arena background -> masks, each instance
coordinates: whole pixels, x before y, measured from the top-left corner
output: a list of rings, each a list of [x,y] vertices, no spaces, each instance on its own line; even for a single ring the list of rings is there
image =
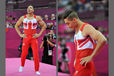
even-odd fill
[[[27,13],[26,10],[28,6],[29,5],[33,5],[35,10],[34,14],[37,15],[41,16],[44,21],[45,21],[47,25],[47,27],[49,23],[53,23],[54,27],[54,32],[56,35],[56,20],[49,20],[52,18],[50,18],[53,13],[56,17],[56,0],[6,0],[6,76],[21,76],[25,75],[32,76],[34,75],[30,69],[34,70],[34,65],[33,60],[26,60],[26,61],[25,65],[26,64],[25,68],[26,68],[25,72],[20,74],[18,73],[18,69],[20,65],[20,60],[18,48],[21,42],[21,39],[17,33],[14,27],[14,26],[16,22],[19,18],[21,16],[26,14]],[[42,76],[52,76],[56,75],[56,48],[55,46],[53,53],[53,64],[55,65],[51,65],[43,63],[40,62],[40,68],[40,72]],[[43,50],[44,49],[40,49],[40,44],[44,35],[48,33],[51,30],[47,29],[43,32],[43,33],[38,39],[39,55],[39,59],[40,61],[42,60]],[[48,21],[44,20],[44,15],[48,15],[49,19]],[[21,33],[23,29],[23,28],[21,25],[20,27]],[[41,31],[39,27],[37,32]],[[56,40],[53,41],[56,43]],[[28,68],[29,70],[27,70]]]
[[[59,18],[58,33],[59,34],[58,37],[59,42],[57,43],[60,44],[61,39],[64,39],[66,42],[68,49],[69,47],[68,55],[69,61],[68,65],[69,69],[69,74],[64,74],[64,76],[66,75],[67,76],[72,75],[74,71],[73,65],[72,65],[74,58],[73,60],[74,55],[73,50],[74,52],[73,39],[74,32],[69,29],[65,26],[63,25],[65,25],[62,20],[62,14],[64,11],[64,9],[72,9],[70,8],[77,10],[80,18],[82,20],[91,24],[94,26],[104,34],[107,38],[107,40],[109,36],[108,21],[108,2],[106,0],[80,0],[81,2],[82,1],[82,5],[80,7],[80,2],[78,3],[79,0],[62,0],[58,0],[59,10],[58,8],[59,13],[58,11]],[[18,0],[21,1],[20,2],[16,4],[16,1],[19,1],[17,0],[6,0],[6,23],[8,22],[12,23],[10,25],[12,26],[8,28],[7,27],[6,25],[6,59],[9,58],[17,58],[19,53],[18,49],[17,51],[18,46],[20,43],[20,38],[17,34],[14,28],[13,28],[14,26],[12,24],[15,24],[15,21],[12,21],[12,18],[10,22],[10,20],[7,20],[10,15],[10,14],[15,16],[13,17],[16,17],[16,19],[22,15],[26,13],[26,8],[29,4],[30,3],[35,6],[35,9],[39,9],[37,10],[39,11],[34,13],[40,15],[43,17],[43,16],[45,13],[49,13],[50,16],[50,12],[45,12],[45,10],[53,10],[52,13],[56,13],[55,6],[56,4],[54,0]],[[98,75],[99,76],[108,76],[108,48],[109,43],[107,43],[103,49],[102,49],[103,51],[93,60],[95,60],[95,64]],[[60,45],[58,45],[58,58],[60,54],[61,53],[61,49]],[[38,51],[40,52],[40,59],[41,61],[42,52]],[[47,30],[42,34],[44,35],[47,31]],[[54,62],[54,66],[56,62],[56,60],[55,59]],[[59,73],[59,76],[62,76],[60,75],[64,73]],[[18,11],[23,11],[20,13],[18,13]],[[42,35],[39,39],[40,42]],[[69,34],[71,36],[69,36],[65,34]],[[88,1],[87,3],[83,1]],[[56,55],[56,51],[54,54]],[[64,36],[65,38],[65,39],[63,38]],[[83,9],[86,8],[88,9]],[[66,30],[68,31],[63,31]],[[7,65],[7,60],[6,63]],[[9,15],[8,13],[9,11]],[[43,12],[40,12],[41,11]]]
[[[98,76],[110,76],[108,75],[109,71],[108,69],[109,61],[108,63],[109,59],[108,58],[109,52],[108,47],[109,49],[109,32],[108,15],[108,0],[58,0],[58,25],[59,23],[58,28],[59,28],[58,31],[58,60],[59,61],[61,62],[61,66],[60,67],[62,71],[62,73],[66,73],[67,75],[65,76],[71,76],[74,72],[73,61],[74,63],[74,55],[75,49],[73,41],[74,39],[73,40],[74,35],[74,31],[73,31],[66,26],[65,25],[63,21],[63,16],[64,10],[68,9],[72,9],[76,11],[78,14],[80,19],[85,22],[89,23],[95,27],[96,29],[100,31],[104,34],[108,41],[102,50],[99,55],[94,58],[95,64],[96,69]],[[66,44],[67,49],[68,47],[68,52],[66,53],[67,57],[67,60],[68,62],[66,67],[68,68],[66,71],[64,65],[65,67],[64,61],[61,60],[62,48],[60,44]],[[60,76],[62,75],[60,74],[59,74]]]

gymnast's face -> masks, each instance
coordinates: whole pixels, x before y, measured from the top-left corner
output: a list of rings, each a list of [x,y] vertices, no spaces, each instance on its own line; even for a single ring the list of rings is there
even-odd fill
[[[65,24],[70,28],[73,30],[74,30],[77,25],[77,23],[76,18],[71,19],[73,20],[67,18],[65,19],[64,20]]]
[[[33,6],[29,5],[31,6],[28,6],[27,11],[28,14],[30,14],[34,12],[34,10]]]

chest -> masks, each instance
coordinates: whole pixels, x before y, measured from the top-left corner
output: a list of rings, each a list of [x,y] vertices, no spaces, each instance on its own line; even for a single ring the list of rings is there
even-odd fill
[[[74,35],[74,39],[77,40],[81,40],[87,38],[83,36],[85,35],[80,31],[78,33]]]
[[[33,18],[32,20],[28,20],[26,17],[23,21],[23,25],[24,29],[36,29],[37,25],[37,20]]]

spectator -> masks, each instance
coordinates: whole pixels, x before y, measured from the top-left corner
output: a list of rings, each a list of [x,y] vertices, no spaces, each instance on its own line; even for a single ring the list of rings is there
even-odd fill
[[[13,20],[13,16],[11,14],[9,17],[9,20]]]
[[[8,16],[6,16],[6,22],[8,20]]]
[[[58,59],[59,63],[60,66],[59,65],[59,67],[58,71],[59,71],[63,70],[61,71],[64,72],[69,73],[68,66],[68,64],[69,60],[67,55],[68,49],[66,46],[66,43],[65,45],[64,41],[63,39],[61,44],[60,42],[61,50],[62,50],[61,54],[60,54]],[[60,67],[61,66],[63,66],[63,69],[60,68]],[[62,64],[60,65],[60,63]]]
[[[46,35],[45,35],[40,46],[40,48],[44,48],[43,51],[42,62],[49,64],[51,64],[52,66],[53,62],[53,49],[55,45],[55,43],[53,41],[53,35],[52,34],[48,34]]]
[[[53,35],[53,39],[56,39],[56,33],[55,35],[54,30],[49,30],[51,31],[47,34],[52,34]]]
[[[55,15],[56,14],[51,14],[51,20],[56,20]]]
[[[45,16],[44,14],[44,20],[49,20],[47,13]]]
[[[58,72],[62,72],[61,66],[62,64],[59,60],[58,62]]]
[[[9,24],[10,23],[6,22],[6,28],[9,28]]]
[[[12,23],[9,23],[9,28],[13,28],[13,27]]]
[[[87,1],[84,6],[85,6],[85,11],[93,11],[93,7],[91,2],[89,1],[91,0],[87,0]]]

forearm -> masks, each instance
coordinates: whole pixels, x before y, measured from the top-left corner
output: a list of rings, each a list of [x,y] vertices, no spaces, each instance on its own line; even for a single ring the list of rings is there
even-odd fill
[[[93,52],[91,56],[94,57],[98,54],[99,54],[99,53],[105,44],[106,43],[106,39],[101,40],[100,38],[97,43],[96,47]]]
[[[21,33],[19,29],[18,26],[15,25],[15,28],[19,36]]]
[[[20,24],[21,26],[21,24],[23,20],[23,15],[22,18],[21,16],[15,25],[15,28],[19,36],[20,34],[21,36],[21,33],[18,27]]]
[[[43,44],[44,42],[43,40],[40,46],[40,48],[43,48]]]
[[[41,35],[44,31],[46,29],[46,25],[44,25],[41,30],[39,34]]]
[[[41,26],[42,27],[40,33],[39,32],[40,36],[46,28],[46,23],[43,21],[41,17],[37,16],[37,20]]]
[[[47,41],[53,48],[54,46],[54,44],[48,40]]]

